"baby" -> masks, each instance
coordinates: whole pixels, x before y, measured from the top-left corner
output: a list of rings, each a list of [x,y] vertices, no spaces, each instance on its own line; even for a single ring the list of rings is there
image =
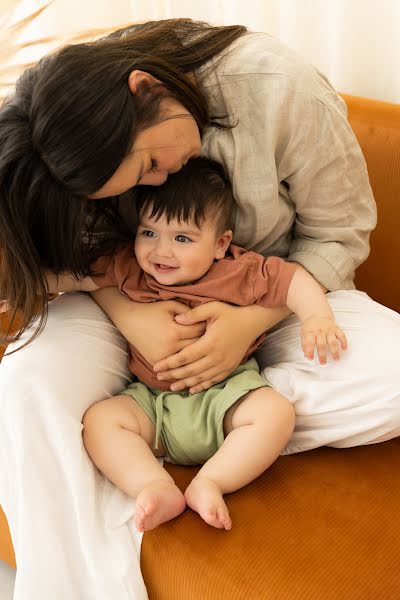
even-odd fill
[[[117,396],[100,401],[89,408],[83,419],[83,437],[85,446],[94,463],[116,485],[136,500],[135,522],[139,531],[149,530],[177,516],[188,506],[214,527],[228,530],[233,526],[223,496],[240,488],[256,478],[275,461],[291,436],[294,425],[294,411],[289,401],[279,393],[260,375],[257,363],[251,355],[265,340],[262,335],[247,351],[241,363],[228,378],[205,391],[193,394],[170,391],[168,382],[159,381],[150,364],[131,345],[128,365],[136,379]],[[265,257],[232,245],[231,217],[236,207],[231,187],[220,165],[203,157],[191,161],[159,187],[138,187],[136,193],[140,220],[134,241],[123,245],[112,255],[102,257],[93,266],[93,276],[79,281],[68,275],[50,276],[50,291],[92,290],[114,285],[133,300],[140,302],[174,299],[193,307],[215,300],[241,306],[256,304],[267,308],[287,305],[302,321],[302,347],[306,357],[313,358],[316,345],[321,362],[325,362],[327,347],[335,360],[346,347],[346,337],[337,324],[324,294],[314,278],[300,266],[275,257]],[[156,459],[162,455],[172,462],[184,465],[203,465],[183,494]]]

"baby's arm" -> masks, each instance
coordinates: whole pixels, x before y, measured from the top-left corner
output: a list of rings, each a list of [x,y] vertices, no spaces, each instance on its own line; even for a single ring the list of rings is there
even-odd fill
[[[326,297],[318,283],[303,267],[298,266],[294,274],[289,287],[287,298],[287,306],[298,316],[302,323],[301,332],[301,339],[304,355],[310,359],[314,359],[314,349],[316,345],[320,363],[326,364],[327,345],[335,361],[340,359],[340,346],[344,351],[347,347],[347,342],[345,334],[337,324]]]

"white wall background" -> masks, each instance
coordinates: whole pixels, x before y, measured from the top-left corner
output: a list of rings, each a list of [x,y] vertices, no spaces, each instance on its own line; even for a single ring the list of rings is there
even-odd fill
[[[220,24],[241,23],[254,30],[267,32],[280,38],[327,74],[336,89],[347,93],[400,103],[400,0],[54,0],[51,4],[23,34],[25,40],[55,33],[60,39],[79,31],[101,27],[116,27],[136,21],[184,16]],[[0,14],[14,7],[14,20],[46,4],[46,0],[0,0]],[[34,50],[25,51],[18,59],[29,60],[45,51],[42,46]]]

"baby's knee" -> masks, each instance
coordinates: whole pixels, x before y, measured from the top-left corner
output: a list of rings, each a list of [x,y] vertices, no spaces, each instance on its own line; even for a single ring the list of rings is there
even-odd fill
[[[234,404],[226,413],[224,421],[224,428],[228,431],[243,425],[255,425],[261,427],[265,426],[269,430],[272,422],[278,427],[287,431],[289,436],[292,432],[295,424],[295,412],[293,406],[286,397],[269,387],[261,387],[251,391]]]
[[[89,431],[94,428],[96,429],[100,427],[108,426],[114,423],[117,417],[117,412],[112,402],[113,398],[107,398],[91,405],[84,414],[82,421],[84,428],[84,430]]]
[[[83,428],[82,433],[82,438],[86,449],[92,458],[95,452],[97,452],[99,447],[103,445],[105,440],[107,440],[115,427],[115,416],[113,408],[110,404],[110,399],[106,399],[91,405],[86,411],[82,419]]]
[[[293,404],[282,394],[271,388],[263,388],[265,391],[265,400],[263,408],[271,417],[271,413],[278,418],[292,430],[294,429],[295,419],[295,410]]]
[[[140,421],[135,409],[137,407],[130,397],[123,395],[119,395],[96,402],[88,408],[83,417],[82,421],[85,431],[104,429],[111,429],[120,428],[129,430],[140,434]]]
[[[263,387],[254,391],[253,404],[252,410],[255,423],[257,427],[264,429],[270,433],[272,428],[277,434],[287,439],[292,435],[295,424],[295,411],[293,406],[287,398],[270,387]]]

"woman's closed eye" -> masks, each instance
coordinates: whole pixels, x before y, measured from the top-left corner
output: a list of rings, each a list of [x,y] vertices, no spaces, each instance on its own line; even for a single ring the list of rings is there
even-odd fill
[[[151,169],[150,167],[149,172],[153,172],[157,171],[158,166],[158,162],[155,159],[151,159]]]

